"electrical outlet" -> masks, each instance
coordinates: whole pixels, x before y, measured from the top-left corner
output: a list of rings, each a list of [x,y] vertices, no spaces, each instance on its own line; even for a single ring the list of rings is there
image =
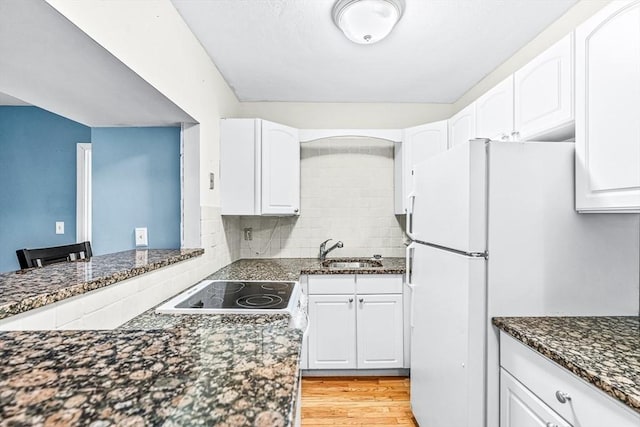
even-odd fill
[[[244,228],[244,240],[252,241],[252,228],[248,227],[250,228]]]
[[[64,234],[64,222],[62,221],[57,221],[55,224],[55,233],[58,234]]]
[[[135,228],[135,242],[136,246],[148,246],[148,237],[147,228],[145,227],[141,227],[139,228]]]

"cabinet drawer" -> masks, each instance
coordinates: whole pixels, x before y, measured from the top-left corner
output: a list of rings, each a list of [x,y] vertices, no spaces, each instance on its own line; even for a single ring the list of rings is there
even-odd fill
[[[308,289],[310,295],[335,294],[355,294],[355,275],[350,274],[348,275],[308,275]]]
[[[369,294],[401,294],[403,291],[402,287],[403,283],[403,276],[396,274],[376,274],[372,275],[368,274],[358,274],[356,278],[356,293],[360,295]]]
[[[529,425],[568,427],[572,427],[556,413],[505,370],[501,368],[500,377],[500,427],[515,427]]]
[[[538,397],[572,425],[583,427],[600,427],[605,426],[628,427],[637,427],[640,423],[640,415],[634,411],[528,347],[506,334],[501,332],[500,337],[500,362],[502,367],[515,377]],[[572,398],[563,404],[556,397],[557,390],[566,393]]]

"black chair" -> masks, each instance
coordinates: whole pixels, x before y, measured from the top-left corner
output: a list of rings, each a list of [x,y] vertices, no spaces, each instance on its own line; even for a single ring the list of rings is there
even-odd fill
[[[73,261],[92,257],[92,252],[91,245],[89,241],[62,246],[34,249],[21,249],[16,251],[17,256],[21,269],[25,269],[35,267],[42,267],[51,264],[60,262]]]

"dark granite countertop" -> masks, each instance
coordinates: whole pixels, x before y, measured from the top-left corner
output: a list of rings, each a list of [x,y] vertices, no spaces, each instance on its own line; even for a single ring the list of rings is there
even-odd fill
[[[204,249],[150,250],[133,250],[104,255],[95,256],[87,260],[54,264],[43,267],[0,274],[0,319],[34,309],[106,286],[182,261],[204,254]]]
[[[493,324],[515,338],[638,412],[640,412],[640,317],[517,317],[493,318]]]
[[[0,357],[4,362],[0,367],[0,425],[89,425],[93,427],[113,425],[142,426],[146,425],[185,426],[288,426],[293,424],[297,397],[302,331],[290,328],[288,315],[176,315],[156,314],[152,308],[113,331],[30,331],[0,332]],[[242,273],[242,262],[234,263],[213,274],[211,278],[226,279],[239,278],[261,280],[297,279],[301,270],[281,267],[280,260],[270,260]]]
[[[89,425],[93,427],[114,425],[133,426],[286,426],[291,424],[298,385],[298,364],[302,331],[288,328],[288,316],[174,315],[157,315],[151,310],[114,331],[49,331],[0,333],[0,355],[4,363],[0,367],[0,425]]]
[[[289,315],[177,315],[157,314],[152,308],[114,331],[28,331],[0,332],[0,425],[88,425],[95,427],[114,425],[140,426],[149,425],[180,426],[288,426],[293,424],[297,399],[302,331],[289,327]],[[244,259],[235,262],[212,274],[211,279],[278,280],[297,280],[301,274],[354,274],[355,270],[322,269],[316,259]],[[71,286],[63,286],[63,278],[52,288],[46,288],[47,294],[58,292],[87,292],[86,283],[70,274]],[[367,269],[366,273],[404,273],[404,260],[400,258],[383,259],[383,267]],[[133,260],[122,256],[122,264],[107,271],[126,271]],[[98,281],[95,287],[106,286],[105,281]]]
[[[297,280],[301,274],[321,275],[334,274],[403,274],[405,270],[405,258],[393,257],[381,259],[382,267],[371,267],[354,269],[334,268],[323,267],[318,259],[306,258],[286,258],[242,259],[230,264],[209,277],[211,279],[226,278],[238,280],[242,279],[247,280]],[[345,260],[354,258],[334,258],[338,260]]]

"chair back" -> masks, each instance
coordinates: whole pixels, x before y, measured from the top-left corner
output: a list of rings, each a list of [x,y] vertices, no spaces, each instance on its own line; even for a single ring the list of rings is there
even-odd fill
[[[33,249],[21,249],[16,251],[17,256],[21,269],[36,267],[41,267],[54,263],[86,259],[92,257],[91,245],[89,241],[61,246]]]

